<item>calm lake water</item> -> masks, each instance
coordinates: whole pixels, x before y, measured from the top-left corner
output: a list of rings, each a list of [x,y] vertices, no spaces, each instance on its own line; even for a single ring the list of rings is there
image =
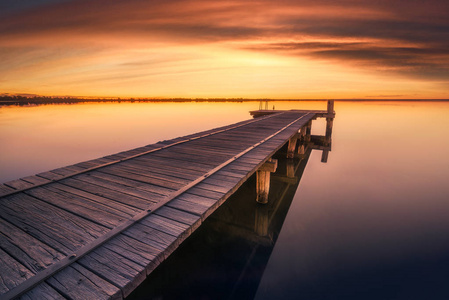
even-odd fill
[[[258,245],[254,240],[243,242],[241,236],[230,238],[230,230],[218,230],[219,213],[184,247],[175,253],[173,262],[168,260],[152,280],[161,284],[159,289],[146,283],[134,297],[168,299],[177,297],[210,299],[225,298],[290,299],[449,299],[449,157],[449,102],[336,102],[332,149],[327,163],[321,163],[321,151],[312,151],[297,189],[292,194],[279,224],[274,246]],[[58,105],[31,107],[0,107],[0,183],[17,178],[194,132],[232,123],[249,118],[248,110],[258,109],[259,102],[243,103],[122,103]],[[208,276],[190,277],[190,287],[180,283],[164,290],[163,283],[170,280],[178,271],[182,274],[193,274],[196,266]],[[271,102],[279,109],[325,109],[326,102]],[[325,122],[317,120],[313,125],[312,134],[324,134]],[[251,180],[243,188],[239,197],[251,198]],[[233,262],[250,272],[229,272],[229,262]],[[202,290],[210,292],[188,294],[189,290]],[[209,242],[211,253],[204,250],[205,241]],[[184,266],[178,264],[180,257],[186,257]],[[201,265],[201,261],[208,261],[213,268]],[[230,217],[223,212],[221,219]],[[186,269],[192,272],[181,273]]]

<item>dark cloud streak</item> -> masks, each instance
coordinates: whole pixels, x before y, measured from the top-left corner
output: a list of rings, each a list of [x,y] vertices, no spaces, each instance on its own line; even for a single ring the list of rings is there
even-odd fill
[[[174,43],[197,43],[238,42],[240,48],[255,51],[268,51],[279,54],[295,55],[332,60],[379,70],[385,69],[408,76],[438,80],[449,81],[449,20],[447,16],[449,1],[435,0],[425,2],[416,0],[404,1],[363,1],[347,0],[337,2],[328,0],[306,1],[283,0],[274,2],[265,0],[253,1],[209,1],[195,0],[149,1],[137,0],[129,1],[107,0],[72,1],[25,9],[5,16],[0,28],[0,45],[6,46],[14,40],[23,41],[40,37],[68,42],[89,37],[93,39],[97,36],[121,40],[132,39],[149,40],[157,38]]]

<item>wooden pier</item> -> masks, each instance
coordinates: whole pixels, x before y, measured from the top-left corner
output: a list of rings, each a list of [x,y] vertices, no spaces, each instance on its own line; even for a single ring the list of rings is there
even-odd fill
[[[269,189],[270,173],[276,169],[277,163],[271,156],[288,142],[287,156],[303,155],[307,145],[323,150],[323,154],[330,149],[330,134],[334,117],[333,106],[330,101],[327,111],[267,111],[254,119],[170,140],[12,181],[0,186],[0,299],[120,299],[126,297],[165,259],[217,208],[252,175],[257,172],[259,201],[266,204]],[[311,121],[318,117],[326,117],[329,125],[325,137],[315,137],[310,134]]]

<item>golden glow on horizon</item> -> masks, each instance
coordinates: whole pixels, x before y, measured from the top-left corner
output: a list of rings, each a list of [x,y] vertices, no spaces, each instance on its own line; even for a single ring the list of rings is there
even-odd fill
[[[338,64],[296,57],[283,56],[240,50],[224,49],[217,47],[192,45],[183,47],[166,47],[158,49],[126,49],[126,51],[103,51],[100,55],[90,54],[83,57],[65,57],[35,64],[11,74],[10,90],[2,90],[10,93],[21,92],[45,95],[64,95],[110,97],[178,97],[273,98],[306,98],[311,99],[334,98],[439,98],[446,96],[432,83],[400,78],[376,75],[369,72]]]
[[[297,98],[320,99],[363,98],[428,99],[449,98],[447,71],[449,66],[447,53],[434,51],[418,39],[400,39],[396,35],[384,36],[385,30],[364,35],[371,30],[364,22],[400,22],[400,18],[393,11],[380,6],[365,6],[331,5],[320,3],[298,3],[287,1],[281,6],[262,1],[257,3],[232,1],[220,2],[194,0],[186,2],[138,3],[138,7],[121,2],[113,3],[96,14],[86,13],[83,2],[75,1],[60,4],[6,18],[0,29],[0,93],[26,93],[50,96],[120,97],[245,98]],[[359,24],[362,33],[352,34]],[[60,13],[73,10],[73,17]]]

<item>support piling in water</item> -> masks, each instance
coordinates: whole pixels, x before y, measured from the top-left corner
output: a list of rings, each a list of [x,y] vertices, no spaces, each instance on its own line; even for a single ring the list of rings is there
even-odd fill
[[[288,143],[287,158],[293,158],[295,153],[296,145],[298,140],[299,134],[295,134],[294,136],[290,138]]]
[[[275,159],[270,159],[262,165],[256,173],[256,180],[257,202],[264,204],[268,202],[268,198],[270,185],[270,174],[271,172],[275,172],[277,167],[277,160]]]

